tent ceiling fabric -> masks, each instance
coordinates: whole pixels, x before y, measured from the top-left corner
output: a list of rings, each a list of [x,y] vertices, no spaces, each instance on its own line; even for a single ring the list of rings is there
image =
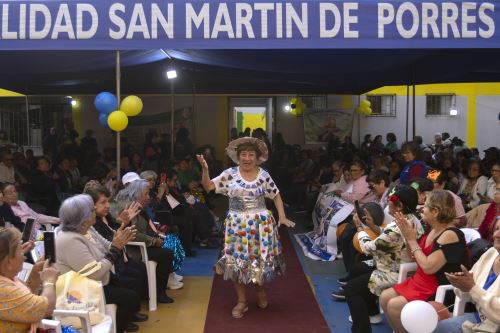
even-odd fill
[[[162,94],[170,92],[170,85],[164,73],[173,63],[179,74],[175,84],[175,93],[261,94],[359,94],[384,85],[463,82],[491,82],[500,81],[500,49],[406,49],[364,50],[290,49],[284,50],[169,50],[121,51],[122,75],[122,93],[127,94]],[[115,51],[1,51],[0,56],[0,86],[27,94],[95,94],[101,91],[115,91]]]

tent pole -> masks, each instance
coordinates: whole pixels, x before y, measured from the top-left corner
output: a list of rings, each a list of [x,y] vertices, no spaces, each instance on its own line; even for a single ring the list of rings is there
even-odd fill
[[[30,133],[29,113],[29,104],[28,97],[26,94],[25,98],[26,114],[27,132],[27,145],[30,149],[31,148]],[[24,151],[23,152],[24,154]]]
[[[416,135],[415,130],[416,132],[416,126],[415,122],[416,116],[416,112],[415,107],[416,109],[415,92],[415,85],[414,83],[412,88],[413,90],[412,102],[413,106],[413,112],[412,127],[412,131],[413,139],[412,139],[413,141]]]
[[[170,98],[171,102],[171,117],[170,122],[171,122],[170,126],[171,134],[171,159],[174,160],[174,134],[175,136],[174,129],[174,85],[174,81],[172,78],[171,83],[171,94]]]
[[[409,137],[408,133],[409,129],[409,92],[409,85],[407,85],[406,88],[406,108],[406,141],[408,141]]]
[[[120,52],[118,49],[116,52],[116,95],[118,103],[118,109],[120,104],[121,98],[120,93],[121,95],[121,87],[120,83],[121,79],[120,60]],[[117,176],[118,180],[117,185],[121,180],[121,170],[120,161],[121,149],[120,145],[121,143],[120,136],[120,132],[116,132],[116,136],[117,144],[116,142],[117,150],[116,154],[117,158],[116,166],[117,170]]]

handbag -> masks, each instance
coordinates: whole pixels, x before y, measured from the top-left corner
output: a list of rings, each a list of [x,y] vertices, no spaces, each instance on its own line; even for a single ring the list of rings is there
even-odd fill
[[[101,268],[101,264],[95,261],[88,264],[79,271],[70,271],[64,274],[60,275],[56,283],[56,309],[71,310],[81,310],[88,311],[90,319],[91,325],[95,325],[100,323],[106,318],[100,311],[100,307],[102,295],[102,286],[101,282],[91,279],[87,277]],[[68,326],[72,326],[77,329],[81,328],[81,322],[79,317],[68,317],[59,318],[62,324]]]

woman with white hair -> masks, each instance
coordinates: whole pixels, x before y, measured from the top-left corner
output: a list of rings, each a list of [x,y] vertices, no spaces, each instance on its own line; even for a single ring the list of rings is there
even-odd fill
[[[89,195],[83,194],[68,198],[62,203],[59,213],[61,224],[56,230],[57,265],[62,274],[71,271],[79,271],[86,267],[94,267],[96,271],[87,277],[102,282],[107,304],[117,304],[116,322],[117,332],[132,332],[138,330],[138,326],[131,322],[134,313],[138,312],[140,307],[140,300],[138,294],[133,290],[120,287],[110,282],[110,271],[114,263],[122,253],[123,248],[135,235],[135,228],[123,225],[119,228],[110,244],[90,231],[96,220],[96,212],[93,200]]]
[[[171,281],[171,289],[178,289],[183,286],[180,281],[169,280],[169,276],[172,272],[173,254],[171,250],[163,248],[163,240],[145,210],[141,208],[141,212],[130,221],[134,225],[137,231],[133,240],[139,242],[144,242],[147,248],[149,260],[157,262],[156,274],[157,286],[157,299],[159,303],[172,303],[174,300],[167,296],[165,291],[167,287],[167,283]],[[121,211],[132,203],[137,201],[143,207],[147,206],[149,199],[149,182],[143,179],[138,179],[130,183],[118,193],[114,201],[111,206],[111,214],[116,217]],[[131,247],[127,249],[127,254],[134,259],[140,259],[141,255],[139,249],[135,247]]]

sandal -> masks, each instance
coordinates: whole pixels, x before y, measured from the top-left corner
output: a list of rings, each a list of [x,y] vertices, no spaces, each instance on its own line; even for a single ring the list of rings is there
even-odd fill
[[[262,309],[266,309],[267,308],[269,304],[265,290],[261,289],[263,290],[257,290],[256,292],[258,300],[258,307]]]
[[[236,306],[232,309],[232,317],[236,319],[242,318],[244,315],[244,313],[248,311],[248,303],[246,302],[238,302]]]

